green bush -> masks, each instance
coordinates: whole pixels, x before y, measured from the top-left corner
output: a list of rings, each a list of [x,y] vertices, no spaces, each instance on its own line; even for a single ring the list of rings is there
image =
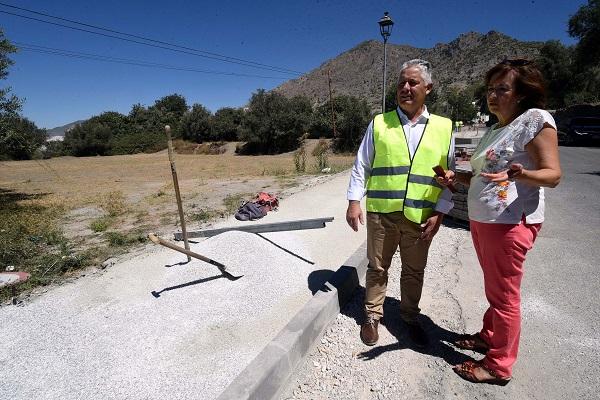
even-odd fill
[[[105,236],[108,241],[110,246],[126,246],[138,243],[143,243],[146,239],[144,235],[137,233],[129,233],[129,234],[113,231],[105,232]]]
[[[102,232],[106,231],[109,226],[110,226],[112,222],[112,217],[108,217],[104,216],[106,217],[101,217],[94,220],[90,223],[90,229],[94,232]]]
[[[263,154],[275,154],[290,151],[297,148],[309,124],[312,113],[312,107],[309,100],[305,97],[298,96],[290,99],[276,92],[267,92],[263,89],[259,89],[250,99],[249,110],[245,116],[240,139],[250,142],[246,149],[252,148]]]

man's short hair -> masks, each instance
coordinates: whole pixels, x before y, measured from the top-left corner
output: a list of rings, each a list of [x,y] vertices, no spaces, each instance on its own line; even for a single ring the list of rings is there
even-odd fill
[[[412,67],[416,67],[420,70],[423,79],[427,85],[432,84],[431,65],[428,61],[420,59],[414,59],[403,63],[400,72],[408,68]]]

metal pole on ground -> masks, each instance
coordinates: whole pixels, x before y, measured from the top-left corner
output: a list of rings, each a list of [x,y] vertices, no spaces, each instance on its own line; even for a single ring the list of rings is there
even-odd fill
[[[165,131],[167,136],[168,154],[170,163],[174,186],[180,221],[181,229],[184,242],[184,246],[186,250],[190,251],[186,229],[184,215],[181,198],[178,181],[173,152],[172,138],[170,133],[171,129],[169,125],[165,125]],[[188,255],[187,256],[188,263],[191,261],[191,257]]]

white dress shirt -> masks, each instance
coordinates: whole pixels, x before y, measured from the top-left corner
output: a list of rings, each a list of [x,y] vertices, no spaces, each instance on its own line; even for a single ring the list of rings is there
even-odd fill
[[[358,151],[357,156],[351,174],[347,195],[347,200],[361,200],[366,194],[366,183],[371,174],[372,167],[375,156],[375,152],[373,128],[373,122],[372,120],[366,131]],[[411,159],[413,157],[423,134],[426,124],[430,115],[425,105],[424,110],[417,120],[412,123],[399,107],[396,108],[401,121],[408,145]],[[446,215],[451,210],[454,205],[452,198],[452,193],[445,187],[440,196],[436,205],[435,210]],[[454,135],[452,135],[448,157],[449,169],[454,169],[455,165],[454,151],[455,147]]]

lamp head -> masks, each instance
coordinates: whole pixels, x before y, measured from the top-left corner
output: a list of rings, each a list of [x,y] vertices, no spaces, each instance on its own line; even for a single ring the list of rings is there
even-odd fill
[[[387,11],[385,11],[383,16],[378,22],[380,29],[381,36],[386,40],[391,34],[392,28],[394,24],[393,20],[389,16]]]

